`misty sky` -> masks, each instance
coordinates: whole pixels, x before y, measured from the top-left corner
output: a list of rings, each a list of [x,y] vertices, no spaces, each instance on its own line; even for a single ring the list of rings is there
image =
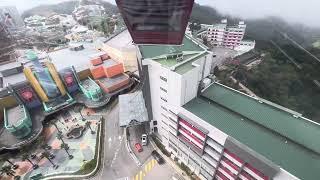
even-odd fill
[[[290,22],[294,22],[303,23],[309,25],[316,26],[320,27],[320,19],[319,21],[320,13],[320,0],[195,0],[197,3],[202,4],[209,5],[216,8],[220,12],[231,15],[238,16],[244,18],[260,18],[266,16],[278,16],[283,18]],[[0,6],[5,5],[15,5],[20,12],[38,5],[45,4],[53,4],[67,0],[0,0]],[[110,2],[114,4],[114,0],[104,0]]]

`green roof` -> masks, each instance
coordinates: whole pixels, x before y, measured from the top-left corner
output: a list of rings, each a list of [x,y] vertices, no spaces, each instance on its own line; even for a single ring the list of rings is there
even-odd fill
[[[190,39],[185,36],[183,40],[182,46],[174,45],[139,45],[139,47],[141,54],[143,58],[144,59],[148,58],[152,58],[166,54],[169,54],[176,51],[205,51],[205,49],[204,49],[195,43]]]
[[[209,53],[204,53],[202,54],[198,54],[191,60],[178,66],[179,67],[176,67],[174,71],[177,72],[177,73],[182,75],[183,74],[194,68],[195,67],[191,64],[200,58],[208,54]]]
[[[205,90],[200,97],[193,99],[183,107],[202,119],[223,131],[283,168],[301,179],[312,180],[320,178],[320,159],[319,148],[320,126],[316,124],[299,117],[294,117],[291,111],[269,102],[261,99],[258,100],[219,84],[215,83]]]
[[[179,63],[175,58],[174,60],[173,58],[167,59],[163,57],[164,58],[155,59],[153,60],[159,63],[164,66],[169,68],[174,66],[178,64]],[[184,61],[194,56],[200,54],[198,53],[191,53],[189,54],[184,54],[183,56],[183,60],[181,61]]]
[[[206,51],[207,50],[199,45],[199,44],[192,41],[192,37],[189,37],[185,36],[183,42],[181,46],[175,45],[140,45],[138,46],[140,50],[143,59],[151,59],[159,63],[163,66],[169,68],[176,66],[174,71],[180,74],[183,74],[195,67],[191,64],[195,61],[204,55],[207,55]],[[175,59],[167,59],[165,55],[171,54],[177,52],[183,52],[183,60],[179,62]]]

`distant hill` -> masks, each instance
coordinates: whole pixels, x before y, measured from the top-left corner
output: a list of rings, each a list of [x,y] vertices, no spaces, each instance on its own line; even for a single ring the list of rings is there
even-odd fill
[[[46,5],[41,5],[28,10],[22,13],[22,18],[25,18],[33,15],[50,16],[50,15],[55,13],[62,14],[71,14],[75,8],[75,7],[79,5],[79,1],[65,1],[67,2],[56,3],[58,4]],[[118,12],[118,8],[114,5],[110,3],[100,0],[96,0],[98,1],[94,1],[94,3],[90,1],[83,1],[83,5],[88,4],[101,4],[105,9],[108,14],[114,14]]]
[[[310,46],[316,41],[315,37],[320,37],[320,29],[310,28],[300,24],[292,24],[288,23],[281,19],[276,17],[267,17],[262,19],[248,20],[244,19],[247,25],[247,30],[246,37],[252,39],[266,41],[272,39],[276,41],[280,39],[278,43],[282,43],[281,38],[279,35],[279,30],[288,34],[288,35],[299,43],[305,46]],[[222,14],[212,7],[199,5],[200,4],[195,3],[192,12],[191,16],[190,21],[194,22],[198,22],[204,24],[211,24],[220,22],[224,18],[228,18],[228,23],[236,23],[240,20],[239,18],[226,15]],[[26,11],[22,15],[23,18],[36,14],[46,16],[56,13],[71,14],[74,9],[80,2],[72,0],[52,5],[41,5]],[[118,8],[114,5],[109,3],[102,0],[82,0],[81,2],[83,5],[88,4],[101,4],[106,10],[107,14],[114,14],[118,13]]]
[[[74,9],[79,3],[78,1],[68,1],[60,3],[51,5],[41,5],[25,11],[22,14],[22,18],[25,18],[33,15],[50,16],[50,15],[55,13],[62,14],[71,14]]]
[[[251,39],[259,40],[263,40],[263,41],[272,39],[276,40],[280,38],[278,32],[281,31],[286,33],[295,40],[299,43],[305,46],[309,46],[315,41],[315,37],[320,37],[320,29],[312,28],[304,26],[306,25],[296,24],[291,24],[277,17],[265,17],[267,18],[256,19],[254,20],[250,19],[248,20],[244,19],[247,25],[247,29],[246,36]],[[239,18],[230,16],[222,14],[212,7],[199,5],[200,4],[195,4],[191,16],[191,21],[198,22],[204,24],[211,24],[220,22],[222,18],[227,18],[229,23],[236,23],[241,19]]]

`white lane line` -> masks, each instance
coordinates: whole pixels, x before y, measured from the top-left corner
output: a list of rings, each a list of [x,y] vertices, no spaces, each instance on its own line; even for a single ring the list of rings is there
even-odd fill
[[[118,141],[120,142],[118,146],[116,151],[115,152],[114,156],[111,163],[110,167],[112,167],[117,157],[121,147],[122,141],[124,137],[122,136],[123,137],[120,136],[121,139]]]

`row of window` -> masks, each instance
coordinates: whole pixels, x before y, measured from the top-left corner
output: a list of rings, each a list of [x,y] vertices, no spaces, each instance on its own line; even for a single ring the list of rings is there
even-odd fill
[[[167,82],[167,78],[166,78],[162,76],[160,76],[160,79],[165,82]]]
[[[167,102],[167,99],[163,98],[165,97],[160,97],[162,101]]]
[[[160,87],[160,91],[161,90],[166,93],[167,93],[167,90],[162,87]]]

